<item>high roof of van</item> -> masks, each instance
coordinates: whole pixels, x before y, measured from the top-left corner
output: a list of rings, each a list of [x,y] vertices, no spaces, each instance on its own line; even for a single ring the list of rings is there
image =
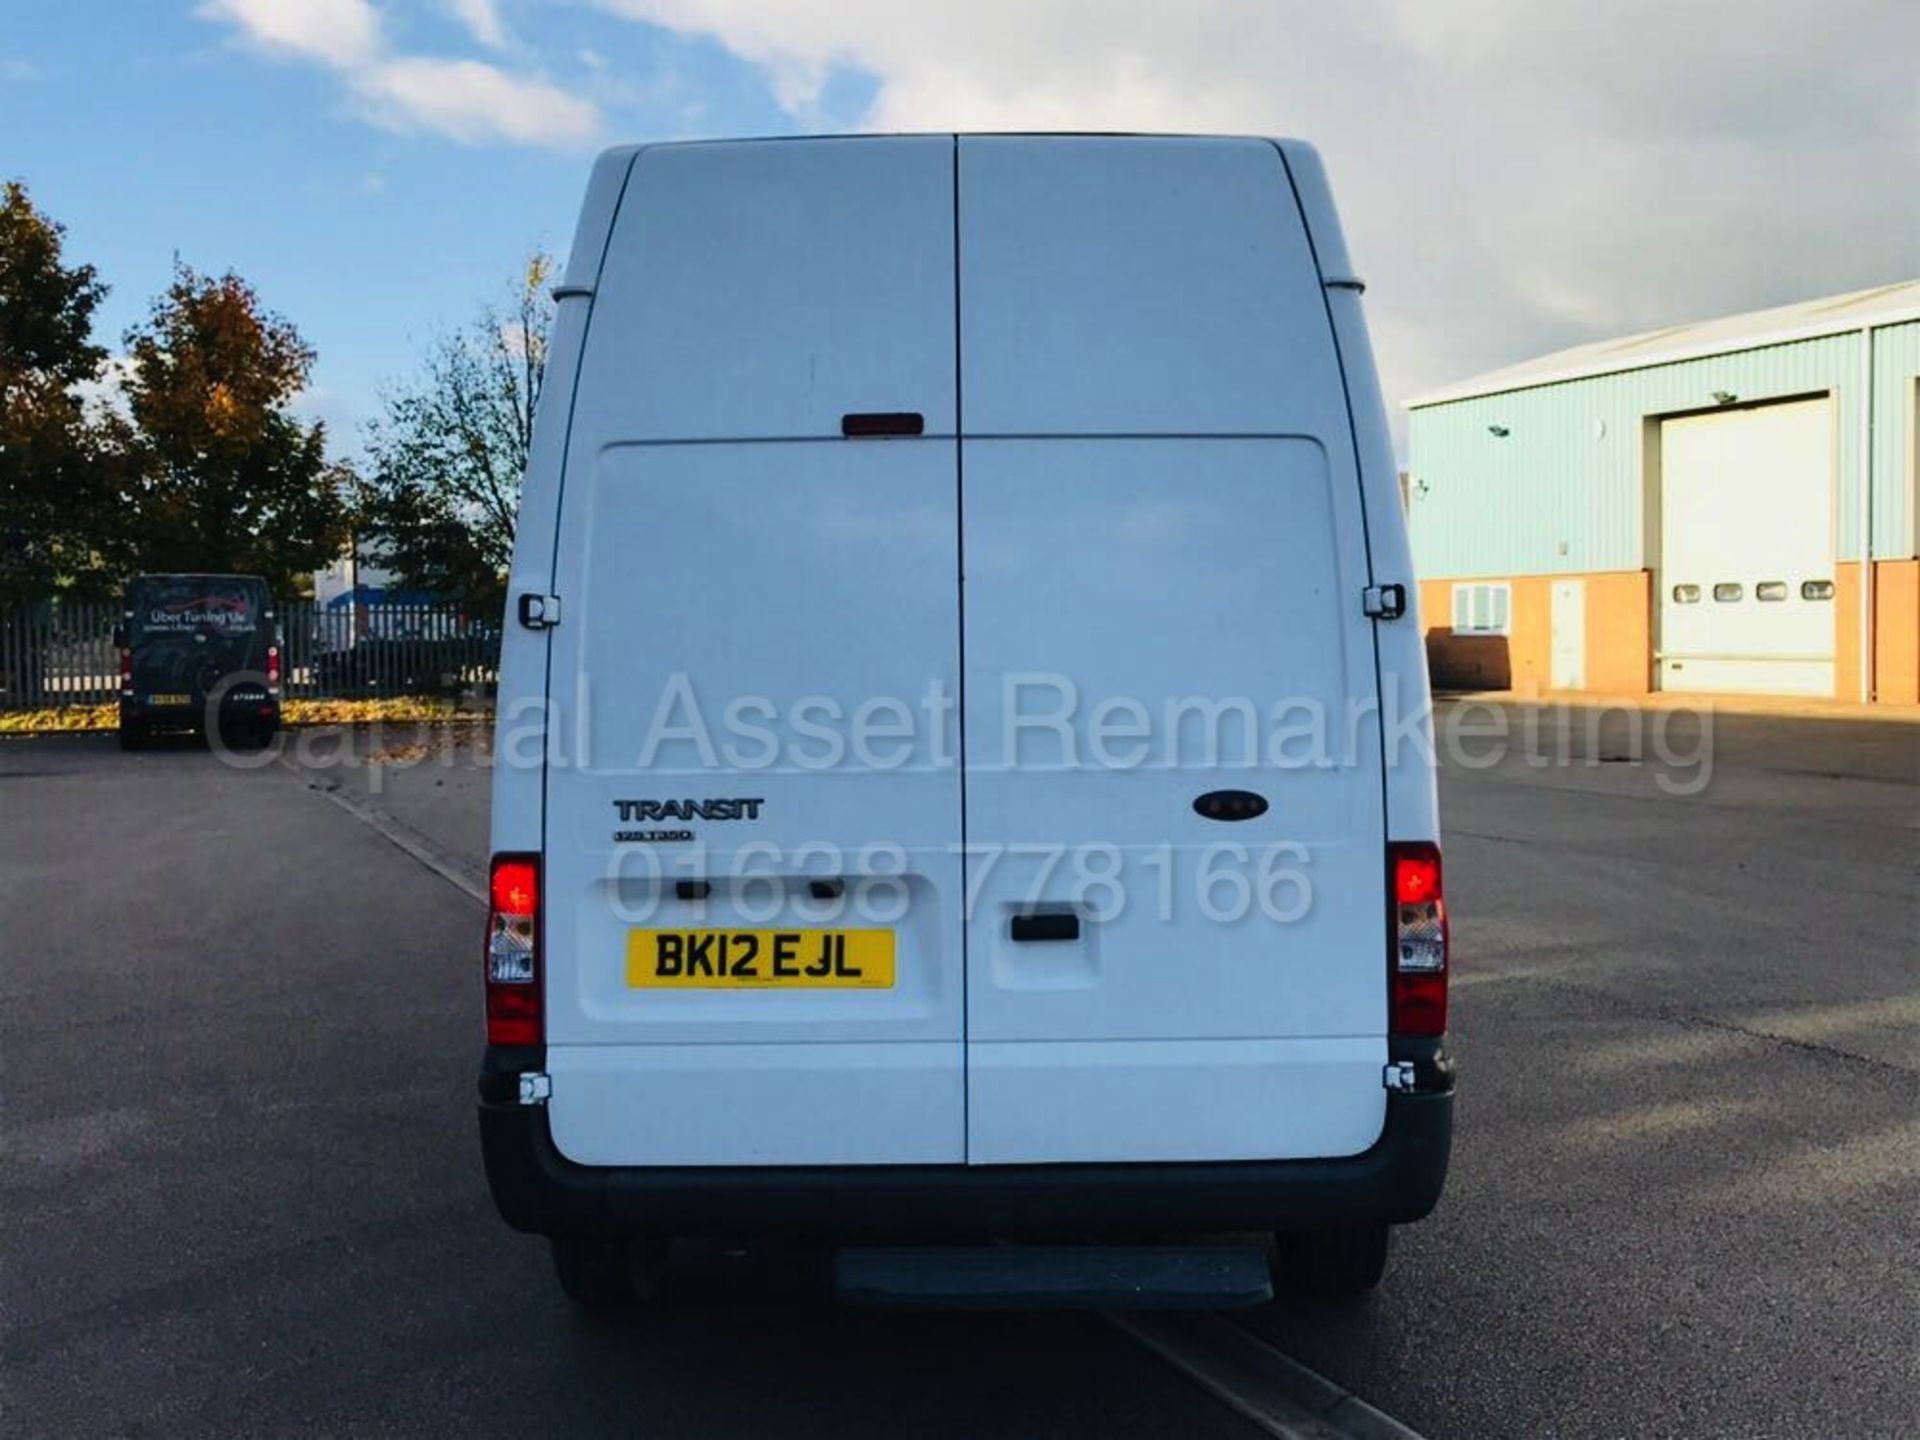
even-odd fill
[[[1079,131],[1012,131],[871,132],[840,135],[717,137],[703,139],[629,143],[607,148],[595,162],[566,268],[553,293],[556,298],[591,294],[596,286],[605,237],[636,157],[649,150],[714,148],[745,144],[788,145],[822,141],[875,140],[910,138],[995,139],[1138,139],[1144,141],[1251,142],[1272,144],[1284,158],[1295,194],[1308,226],[1323,283],[1360,290],[1365,287],[1352,265],[1320,156],[1312,144],[1296,138],[1189,132]]]

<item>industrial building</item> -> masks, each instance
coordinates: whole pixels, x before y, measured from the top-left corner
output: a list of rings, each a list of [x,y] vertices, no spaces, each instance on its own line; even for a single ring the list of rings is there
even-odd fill
[[[1920,704],[1920,545],[1916,545],[1916,472],[1920,470],[1920,280],[1577,347],[1482,376],[1411,400],[1408,508],[1435,684],[1467,688],[1784,694]],[[1861,585],[1861,555],[1871,556],[1870,584]]]

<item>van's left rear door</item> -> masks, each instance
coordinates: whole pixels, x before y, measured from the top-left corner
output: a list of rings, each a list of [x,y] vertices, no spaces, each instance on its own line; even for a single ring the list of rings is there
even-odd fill
[[[876,139],[671,146],[644,151],[634,164],[600,271],[581,367],[559,516],[545,793],[545,1000],[552,1135],[562,1155],[590,1166],[950,1163],[965,1159],[960,793],[956,751],[959,636],[952,140]],[[830,930],[862,930],[893,954],[890,984],[725,984],[659,948],[755,932],[764,982],[774,935],[799,934],[806,964]],[[919,413],[918,438],[843,439],[844,415]]]

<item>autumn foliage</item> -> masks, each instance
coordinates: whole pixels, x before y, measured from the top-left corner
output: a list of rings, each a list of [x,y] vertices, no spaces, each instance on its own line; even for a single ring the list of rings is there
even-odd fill
[[[305,385],[315,356],[290,323],[264,310],[252,288],[236,275],[203,276],[181,265],[145,324],[129,333],[125,395],[135,430],[134,459],[124,497],[133,523],[129,556],[134,570],[230,571],[265,575],[277,592],[338,556],[349,532],[344,472],[326,462],[323,426],[300,421],[288,408]]]
[[[65,262],[63,229],[36,208],[17,180],[0,190],[0,607],[36,600],[56,591],[107,595],[134,572],[197,570],[262,574],[279,594],[292,593],[340,552],[348,532],[349,476],[326,459],[324,427],[300,419],[291,408],[307,381],[315,355],[290,323],[266,310],[251,287],[237,275],[205,276],[181,264],[145,321],[126,334],[124,357],[113,363],[92,337],[93,314],[107,292],[92,266]]]

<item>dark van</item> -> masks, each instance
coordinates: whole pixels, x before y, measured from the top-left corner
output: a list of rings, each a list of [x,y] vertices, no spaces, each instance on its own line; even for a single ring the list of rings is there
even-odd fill
[[[279,724],[281,664],[274,610],[265,581],[257,576],[209,574],[158,574],[135,577],[128,585],[115,643],[121,648],[119,736],[122,749],[138,749],[155,729],[193,730],[264,742]]]

